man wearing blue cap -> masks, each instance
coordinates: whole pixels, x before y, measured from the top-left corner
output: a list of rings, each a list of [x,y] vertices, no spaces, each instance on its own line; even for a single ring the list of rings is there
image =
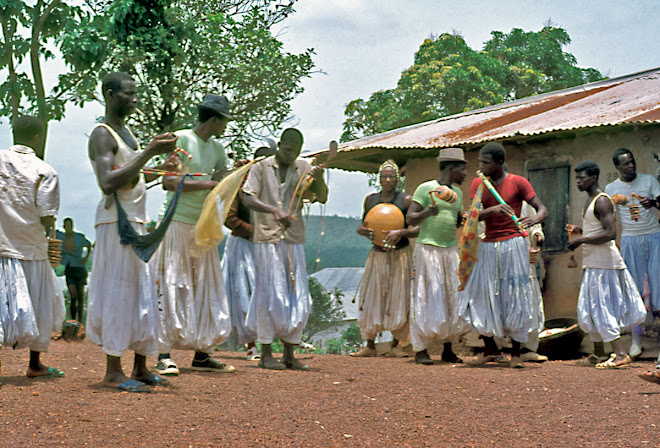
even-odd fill
[[[229,309],[218,250],[209,250],[199,257],[193,256],[194,228],[200,216],[206,196],[226,173],[227,158],[223,145],[215,138],[221,136],[231,118],[229,101],[222,95],[207,94],[198,106],[198,123],[194,128],[175,132],[182,164],[179,173],[192,172],[205,174],[194,179],[186,178],[172,221],[159,248],[152,261],[156,267],[160,308],[159,357],[156,371],[163,375],[178,375],[179,369],[170,356],[171,349],[194,350],[195,354],[191,370],[224,373],[234,372],[234,367],[223,363],[211,356],[217,346],[230,335],[231,327]],[[168,191],[161,215],[165,212],[181,180],[181,176],[164,176],[163,186]]]

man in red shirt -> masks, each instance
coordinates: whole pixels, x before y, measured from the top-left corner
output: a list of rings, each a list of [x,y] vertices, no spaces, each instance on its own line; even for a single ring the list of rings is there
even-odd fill
[[[533,298],[529,273],[529,255],[527,242],[512,219],[512,215],[520,216],[523,200],[535,208],[538,215],[519,219],[522,226],[527,227],[542,222],[549,214],[526,178],[505,172],[503,168],[507,153],[501,144],[491,141],[480,150],[479,169],[491,182],[506,204],[500,204],[490,191],[484,188],[479,219],[486,223],[486,235],[478,250],[478,259],[460,297],[460,315],[484,338],[485,350],[475,363],[480,364],[495,360],[501,355],[493,337],[510,337],[512,341],[512,354],[510,366],[514,368],[524,367],[520,357],[521,343],[526,343],[532,333],[538,331],[538,313]],[[482,181],[478,177],[471,184],[471,199],[475,196]]]

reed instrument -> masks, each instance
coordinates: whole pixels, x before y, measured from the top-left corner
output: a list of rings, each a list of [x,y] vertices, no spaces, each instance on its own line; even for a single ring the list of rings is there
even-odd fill
[[[630,215],[631,219],[636,222],[640,219],[640,214],[641,196],[640,196],[633,192],[631,195],[631,199],[629,207]],[[634,200],[637,199],[638,202],[635,204]]]
[[[54,268],[60,265],[62,257],[61,253],[62,249],[63,241],[56,238],[55,228],[54,221],[51,229],[49,237],[47,238],[48,246],[47,252],[48,258],[50,265]]]
[[[481,171],[477,171],[477,174],[487,188],[499,203],[503,205],[508,205],[494,187],[490,181]],[[527,237],[528,233],[523,227],[515,213],[511,215],[511,218],[518,228],[519,232],[525,237]]]
[[[295,216],[295,212],[299,209],[302,203],[304,194],[311,186],[314,181],[313,173],[310,172],[313,167],[318,167],[321,169],[327,168],[330,160],[334,158],[338,150],[338,143],[333,139],[329,144],[329,148],[327,157],[324,163],[318,164],[316,157],[311,165],[307,166],[299,180],[294,190],[289,206],[286,213],[292,218]]]
[[[429,192],[430,197],[433,204],[435,198],[442,200],[449,203],[454,203],[458,200],[458,196],[455,191],[451,188],[444,185],[440,185],[437,189]]]
[[[577,267],[578,265],[573,253],[572,251],[567,266],[572,269]],[[568,224],[566,228],[568,236],[569,242],[569,244],[572,240],[573,236],[573,232],[575,228],[575,226]]]

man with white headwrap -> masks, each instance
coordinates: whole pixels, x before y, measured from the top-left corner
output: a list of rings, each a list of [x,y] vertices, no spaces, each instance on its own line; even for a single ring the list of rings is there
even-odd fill
[[[0,189],[3,193],[3,199],[0,203],[0,347],[7,345],[17,348],[29,347],[30,358],[26,376],[30,378],[39,377],[62,377],[64,373],[55,368],[45,366],[40,361],[40,354],[48,350],[52,332],[60,329],[65,316],[64,300],[48,258],[46,231],[52,227],[59,207],[59,188],[57,174],[53,168],[42,160],[45,128],[42,122],[35,117],[23,116],[12,120],[14,145],[5,150],[0,150]]]
[[[393,337],[388,354],[394,357],[407,357],[407,353],[399,347],[399,341],[407,339],[409,332],[408,318],[410,299],[410,285],[412,258],[412,249],[408,240],[417,236],[418,227],[408,228],[389,231],[382,247],[374,244],[368,256],[360,286],[358,323],[363,339],[367,340],[367,346],[350,355],[356,357],[369,357],[376,356],[375,339],[379,332],[390,331]],[[379,204],[385,203],[392,204],[399,209],[405,223],[405,216],[412,202],[411,196],[396,189],[399,179],[399,169],[394,161],[388,160],[381,165],[379,170],[380,192],[365,197],[364,206],[363,221],[357,229],[357,233],[374,241],[374,230],[368,226],[365,219],[370,210]]]
[[[243,203],[254,212],[254,252],[256,282],[246,320],[246,328],[257,336],[257,341],[263,345],[259,366],[266,369],[281,370],[287,368],[298,370],[309,370],[308,366],[294,358],[294,347],[299,344],[311,310],[311,299],[309,293],[304,250],[305,232],[302,214],[302,199],[306,198],[323,203],[327,201],[327,188],[322,177],[322,168],[310,168],[308,161],[297,159],[303,144],[302,132],[293,128],[288,128],[282,133],[276,154],[252,165],[243,190]],[[278,336],[284,344],[283,362],[277,362],[272,355],[271,344]],[[308,189],[302,188],[308,181],[312,181]]]

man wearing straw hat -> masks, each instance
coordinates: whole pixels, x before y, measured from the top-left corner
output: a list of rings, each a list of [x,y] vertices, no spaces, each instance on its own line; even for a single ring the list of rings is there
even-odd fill
[[[385,203],[391,204],[400,210],[404,221],[412,200],[411,196],[396,189],[399,179],[399,169],[394,161],[389,160],[380,165],[379,179],[382,190],[365,198],[364,205],[363,221],[357,229],[358,234],[367,237],[374,243],[367,259],[360,287],[358,324],[360,327],[362,338],[367,340],[367,345],[360,350],[350,354],[355,357],[376,357],[375,339],[379,332],[390,331],[393,338],[387,355],[394,357],[408,357],[407,353],[399,347],[399,341],[408,339],[409,330],[408,318],[410,301],[410,277],[412,262],[412,250],[408,239],[417,236],[418,227],[397,229],[388,231],[382,247],[374,242],[374,230],[368,226],[367,215],[375,206]]]
[[[445,343],[442,361],[461,364],[462,360],[452,351],[452,342],[470,329],[458,314],[458,278],[457,273],[459,262],[457,246],[456,229],[462,224],[462,191],[455,185],[461,185],[466,177],[466,162],[462,148],[448,148],[440,151],[438,159],[440,174],[436,180],[425,182],[418,186],[413,195],[413,202],[407,213],[407,224],[420,227],[414,253],[413,275],[410,310],[410,332],[416,363],[428,365],[433,364],[426,348],[435,340]],[[451,189],[456,194],[450,196],[450,202],[434,198],[433,193]]]
[[[289,369],[298,370],[309,370],[308,366],[294,358],[294,347],[299,344],[311,310],[311,299],[309,293],[304,251],[305,231],[301,210],[303,198],[325,203],[328,191],[322,176],[322,168],[311,168],[308,162],[298,159],[303,143],[303,134],[293,127],[283,130],[276,154],[254,164],[251,168],[243,190],[243,203],[253,211],[253,232],[255,271],[255,284],[245,322],[246,331],[256,335],[257,341],[263,345],[259,367],[275,370]],[[275,338],[280,338],[284,345],[284,353],[280,363],[273,358],[271,344]],[[308,179],[312,181],[308,190],[301,187]]]
[[[155,372],[166,375],[178,375],[179,371],[170,354],[171,349],[195,350],[191,370],[221,373],[232,373],[235,369],[211,356],[217,346],[229,336],[231,329],[229,309],[218,250],[206,250],[202,255],[193,252],[195,226],[201,214],[205,198],[226,173],[227,157],[223,146],[216,138],[221,136],[231,118],[229,101],[222,95],[207,94],[198,106],[198,123],[194,128],[175,132],[183,164],[181,172],[205,173],[193,179],[186,178],[172,221],[152,262],[155,267],[161,313],[159,359]],[[163,184],[167,192],[161,215],[165,213],[181,180],[181,176],[164,176]]]
[[[486,236],[479,245],[477,260],[460,296],[460,315],[484,338],[485,350],[474,364],[478,365],[497,360],[501,355],[493,337],[510,337],[512,341],[512,356],[509,365],[513,368],[522,368],[521,345],[527,342],[538,332],[540,315],[530,279],[529,247],[518,226],[513,220],[513,216],[520,216],[523,201],[529,203],[537,212],[536,216],[522,218],[518,220],[523,228],[542,222],[549,213],[526,178],[506,172],[503,168],[506,157],[506,150],[500,143],[492,142],[481,148],[479,156],[479,168],[483,175],[489,177],[494,189],[505,202],[501,204],[489,189],[483,189],[482,202],[483,207],[479,214],[479,220],[486,222]],[[471,199],[475,197],[483,181],[477,177],[471,184]]]
[[[65,316],[64,300],[48,258],[48,245],[46,233],[53,225],[59,206],[59,188],[57,174],[53,168],[43,161],[43,152],[39,152],[44,143],[45,127],[39,119],[29,116],[21,116],[12,121],[14,145],[5,150],[0,150],[0,189],[3,193],[3,199],[0,203],[0,288],[3,292],[0,308],[0,347],[7,345],[17,348],[29,347],[30,357],[26,376],[30,378],[39,377],[60,377],[65,375],[57,369],[43,365],[40,360],[40,354],[48,350],[52,332],[60,329]]]

